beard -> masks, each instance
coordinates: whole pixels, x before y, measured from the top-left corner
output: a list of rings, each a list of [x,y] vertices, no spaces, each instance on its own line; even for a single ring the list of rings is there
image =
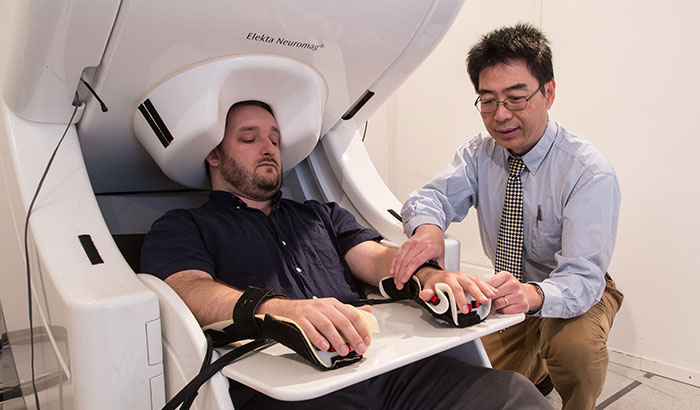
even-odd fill
[[[250,172],[243,167],[221,150],[221,162],[220,171],[224,179],[233,187],[244,196],[253,200],[260,201],[269,200],[280,190],[282,183],[282,171],[277,161],[273,159],[264,159],[259,161],[256,166],[262,163],[272,163],[276,166],[277,172],[273,174],[266,173],[260,174],[254,171]]]

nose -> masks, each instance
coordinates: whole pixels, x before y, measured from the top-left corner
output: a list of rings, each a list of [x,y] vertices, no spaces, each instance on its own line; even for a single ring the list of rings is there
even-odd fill
[[[512,111],[511,111],[505,107],[505,104],[501,103],[499,103],[495,112],[492,114],[495,121],[501,122],[509,120],[512,116]]]
[[[272,140],[268,138],[263,138],[262,140],[261,149],[261,153],[266,156],[273,156],[276,151],[278,151],[278,147],[274,144]]]

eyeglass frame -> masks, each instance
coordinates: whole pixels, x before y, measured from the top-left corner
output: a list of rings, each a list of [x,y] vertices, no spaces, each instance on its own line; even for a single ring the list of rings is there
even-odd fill
[[[498,107],[502,104],[505,108],[512,112],[516,112],[524,110],[528,107],[529,101],[539,92],[543,90],[545,84],[541,84],[533,93],[528,96],[507,97],[500,101],[494,98],[493,100],[496,104],[496,108],[492,111],[484,112],[479,109],[479,103],[481,100],[482,96],[478,96],[475,101],[474,105],[478,112],[482,114],[492,114],[498,111]],[[514,98],[525,98],[525,105],[521,108],[515,109],[511,109],[506,106],[506,102]]]

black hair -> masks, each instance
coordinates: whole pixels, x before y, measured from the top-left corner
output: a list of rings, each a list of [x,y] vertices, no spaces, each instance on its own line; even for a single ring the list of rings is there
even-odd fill
[[[240,101],[233,104],[229,107],[228,113],[229,113],[235,108],[242,106],[256,106],[264,109],[267,111],[274,117],[274,114],[271,107],[266,103],[258,100],[247,100],[243,101]]]
[[[467,57],[467,71],[476,91],[479,91],[479,75],[486,68],[502,63],[506,64],[513,60],[524,60],[530,72],[538,81],[540,86],[549,82],[554,78],[552,59],[552,53],[547,39],[540,29],[530,24],[520,23],[512,27],[502,27],[486,34],[470,50]]]

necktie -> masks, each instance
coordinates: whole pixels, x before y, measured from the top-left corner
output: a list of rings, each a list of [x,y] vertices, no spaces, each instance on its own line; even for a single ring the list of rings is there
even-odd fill
[[[520,175],[525,166],[521,158],[513,157],[509,157],[509,175],[507,183],[502,215],[498,233],[495,266],[496,272],[507,271],[522,282],[523,222],[523,206],[522,185]]]

